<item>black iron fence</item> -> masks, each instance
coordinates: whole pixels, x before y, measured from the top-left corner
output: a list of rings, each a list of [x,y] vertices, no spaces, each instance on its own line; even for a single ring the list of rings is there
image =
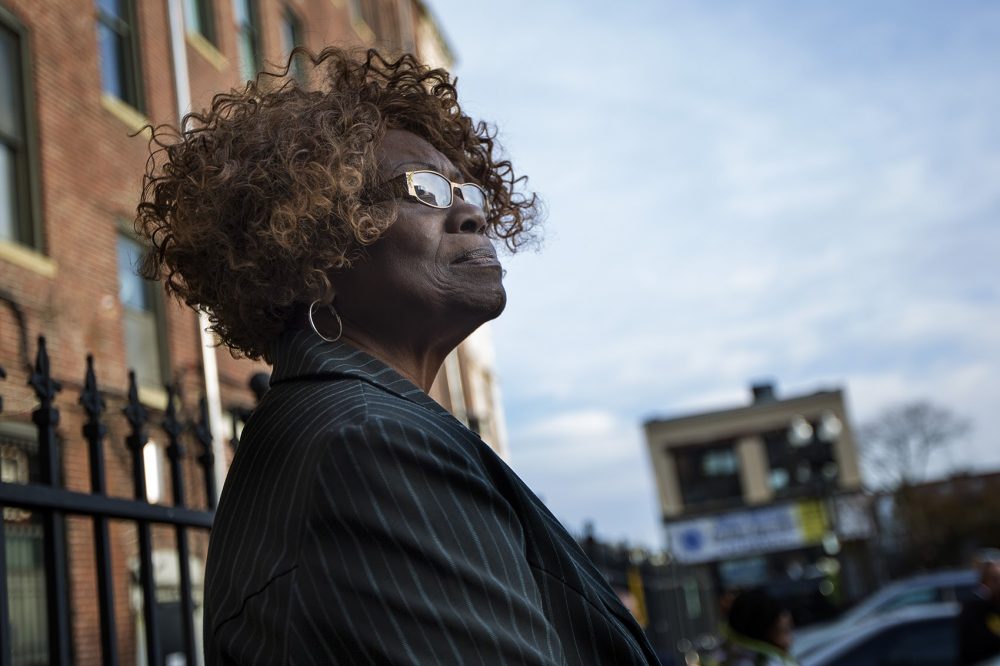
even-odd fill
[[[112,542],[108,522],[122,520],[135,524],[138,555],[138,570],[146,664],[158,666],[164,662],[154,574],[153,527],[162,526],[174,530],[176,554],[179,564],[178,599],[184,660],[189,666],[196,663],[195,603],[191,578],[189,531],[207,532],[212,524],[216,492],[213,473],[214,459],[206,405],[203,399],[195,422],[186,424],[178,417],[176,391],[167,386],[167,402],[159,428],[165,436],[173,505],[149,503],[144,448],[150,440],[150,413],[140,401],[134,373],[130,373],[127,397],[123,413],[128,425],[124,442],[131,460],[133,499],[109,496],[104,447],[109,431],[104,398],[99,390],[92,357],[87,358],[87,369],[79,401],[87,417],[81,431],[89,451],[90,493],[69,490],[64,487],[58,432],[60,413],[54,402],[61,385],[53,379],[44,337],[39,337],[36,357],[29,382],[39,403],[31,416],[37,439],[37,480],[31,483],[0,481],[0,515],[10,511],[32,512],[42,538],[36,541],[44,552],[44,621],[48,647],[46,655],[19,655],[18,662],[66,665],[73,663],[73,641],[66,522],[66,516],[88,516],[92,522],[97,604],[99,613],[101,663],[113,666],[134,661],[136,655],[120,655],[116,624]],[[19,549],[7,547],[7,530],[0,525],[0,661],[0,666],[14,666],[18,637],[12,633],[12,604],[20,603],[12,582],[18,580],[16,569]],[[206,508],[187,507],[183,461],[190,457],[183,441],[193,441],[199,450],[194,456],[203,475],[207,504]],[[7,375],[0,368],[0,380]]]

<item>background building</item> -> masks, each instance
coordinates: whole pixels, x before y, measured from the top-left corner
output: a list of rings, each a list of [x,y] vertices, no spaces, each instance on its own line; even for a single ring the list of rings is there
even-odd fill
[[[763,585],[791,602],[800,624],[831,614],[838,606],[867,592],[873,574],[867,558],[867,540],[873,531],[868,498],[862,494],[856,447],[841,391],[826,391],[778,400],[771,384],[753,386],[753,401],[749,406],[645,422],[645,434],[654,470],[670,555],[677,564],[707,571],[719,595],[725,590]]]
[[[199,401],[204,396],[214,443],[216,488],[220,490],[231,451],[225,445],[238,435],[241,419],[254,406],[266,364],[233,359],[225,348],[215,348],[195,312],[165,298],[159,286],[139,279],[132,269],[143,248],[131,230],[147,153],[145,124],[176,123],[183,112],[206,107],[215,93],[241,86],[266,63],[283,63],[293,46],[378,46],[391,51],[412,51],[427,64],[449,66],[453,54],[426,4],[417,0],[0,0],[0,364],[8,376],[0,385],[0,468],[4,485],[39,482],[39,447],[30,416],[38,401],[28,383],[38,335],[47,338],[53,376],[63,387],[54,400],[61,413],[57,429],[61,486],[89,493],[91,467],[81,433],[85,418],[79,404],[88,354],[92,354],[109,416],[106,446],[107,496],[126,498],[133,494],[131,455],[123,443],[128,427],[119,413],[125,403],[130,368],[135,370],[139,399],[151,412],[150,423],[158,426],[167,403],[166,383],[176,387],[182,422],[201,420]],[[55,662],[46,639],[46,584],[41,547],[47,534],[37,513],[9,506],[3,509],[7,570],[1,581],[9,604],[14,664]],[[431,394],[503,454],[506,449],[488,329],[483,329],[448,358]],[[73,663],[101,664],[92,528],[89,518],[69,517],[64,521]],[[145,663],[138,593],[135,526],[120,520],[110,525],[118,648],[122,663]],[[156,587],[165,655],[170,654],[177,629],[178,562],[172,529],[153,528]],[[164,436],[154,431],[143,450],[150,502],[172,503]],[[209,491],[197,478],[197,464],[188,461],[187,506],[209,507]],[[192,535],[191,550],[197,601],[208,533]]]

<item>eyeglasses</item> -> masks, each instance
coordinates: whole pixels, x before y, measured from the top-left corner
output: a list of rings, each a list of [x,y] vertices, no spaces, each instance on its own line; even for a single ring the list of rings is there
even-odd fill
[[[478,208],[488,217],[489,207],[486,193],[479,185],[472,183],[454,183],[440,173],[428,170],[406,171],[384,183],[391,193],[398,195],[408,195],[423,204],[434,208],[447,209],[453,204],[456,189],[464,201]]]

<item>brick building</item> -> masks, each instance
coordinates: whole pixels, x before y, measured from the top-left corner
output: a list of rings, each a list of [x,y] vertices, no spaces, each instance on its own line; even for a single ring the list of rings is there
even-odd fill
[[[163,385],[170,381],[178,390],[182,420],[198,419],[198,399],[207,395],[219,482],[232,452],[225,445],[238,431],[238,416],[256,402],[249,380],[269,368],[206,345],[203,323],[193,311],[163,297],[160,287],[137,278],[131,268],[142,249],[130,230],[148,151],[143,125],[177,122],[181,110],[204,108],[214,93],[239,86],[266,62],[283,62],[292,46],[375,45],[395,51],[412,51],[427,64],[449,66],[451,51],[422,0],[0,0],[0,364],[8,375],[0,384],[0,458],[3,483],[30,483],[37,480],[37,446],[30,420],[37,401],[28,384],[37,335],[47,338],[54,376],[63,386],[56,399],[63,487],[83,492],[90,491],[90,465],[80,435],[84,419],[78,404],[88,354],[92,354],[110,415],[106,457],[108,496],[131,496],[131,460],[122,443],[127,427],[120,415],[131,367],[136,373],[139,397],[157,424],[168,401]],[[44,573],[38,560],[41,524],[31,512],[8,507],[3,512],[8,575],[1,581],[9,604],[14,664],[47,663]],[[505,454],[504,432],[493,369],[488,329],[480,330],[448,359],[431,394]],[[73,664],[101,664],[91,524],[89,518],[69,517],[65,525]],[[119,663],[146,663],[136,593],[135,528],[125,521],[111,521]],[[178,566],[171,529],[154,530],[157,600],[167,608],[174,602]],[[145,451],[151,501],[171,504],[162,437],[153,432]],[[197,464],[188,460],[188,506],[207,506],[206,489],[197,480]],[[192,535],[192,568],[198,572],[208,546],[207,533]],[[176,612],[161,613],[168,625]]]

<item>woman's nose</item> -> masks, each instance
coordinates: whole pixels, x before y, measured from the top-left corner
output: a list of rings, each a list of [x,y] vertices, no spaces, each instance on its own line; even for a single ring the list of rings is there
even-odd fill
[[[455,192],[449,212],[448,231],[452,233],[486,233],[486,218],[484,212],[481,208],[466,201],[459,192]]]

